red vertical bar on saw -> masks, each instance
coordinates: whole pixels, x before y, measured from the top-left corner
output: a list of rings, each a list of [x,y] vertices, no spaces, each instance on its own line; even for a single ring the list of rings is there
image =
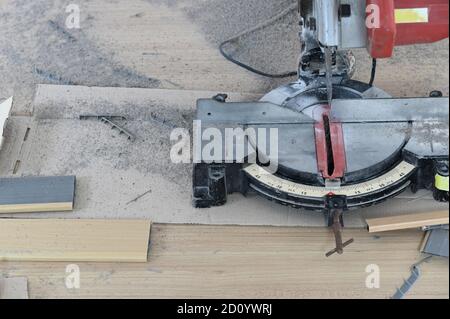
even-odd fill
[[[316,149],[318,169],[319,171],[325,179],[338,179],[343,178],[346,170],[346,163],[345,148],[342,124],[331,122],[329,116],[330,114],[329,107],[324,107],[322,110],[322,115],[315,124],[315,135]]]

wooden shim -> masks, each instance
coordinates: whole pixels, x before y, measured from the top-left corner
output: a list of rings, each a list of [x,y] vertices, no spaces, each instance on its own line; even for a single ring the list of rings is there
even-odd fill
[[[73,210],[74,203],[76,176],[64,176],[62,177],[35,177],[13,178],[0,178],[0,213],[18,213],[41,212],[56,212]]]
[[[92,220],[58,219],[0,219],[0,261],[57,261],[80,262],[146,262],[150,235],[151,222],[146,220]]]
[[[370,233],[383,232],[388,231],[408,229],[419,228],[428,226],[432,226],[449,224],[449,211],[438,211],[440,212],[435,212],[416,214],[388,217],[372,219],[368,219],[366,220],[368,227]]]

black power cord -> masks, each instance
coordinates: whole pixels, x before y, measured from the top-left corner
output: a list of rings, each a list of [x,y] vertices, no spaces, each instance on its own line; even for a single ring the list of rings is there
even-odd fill
[[[224,41],[219,47],[220,52],[223,56],[225,58],[229,61],[251,72],[265,77],[274,78],[285,78],[295,76],[299,75],[297,71],[295,71],[289,72],[281,74],[270,74],[256,69],[248,65],[233,58],[228,54],[225,52],[224,47],[226,44],[231,43],[228,41]]]
[[[374,58],[372,61],[372,66],[371,77],[369,83],[370,86],[373,86],[376,76],[377,64],[377,59]]]
[[[243,36],[247,35],[251,33],[264,28],[268,26],[282,18],[290,13],[291,11],[298,10],[298,4],[289,7],[270,19],[249,29],[244,31],[233,37],[223,42],[219,46],[219,50],[223,57],[229,61],[251,72],[265,77],[274,78],[286,78],[296,76],[298,76],[298,71],[293,71],[280,74],[271,74],[257,69],[249,65],[235,59],[229,54],[225,50],[225,46],[232,43],[236,41]],[[377,59],[374,58],[372,61],[372,65],[371,76],[369,83],[370,86],[373,86],[376,77],[377,63]]]
[[[225,46],[236,41],[243,36],[247,35],[251,33],[264,28],[268,26],[287,15],[292,11],[298,9],[298,5],[296,4],[289,7],[270,19],[250,29],[246,30],[235,36],[227,40],[220,44],[219,49],[224,58],[233,63],[251,72],[265,77],[274,78],[285,78],[299,75],[297,71],[288,72],[280,74],[271,74],[258,70],[251,66],[239,61],[235,59],[229,54],[225,52]]]

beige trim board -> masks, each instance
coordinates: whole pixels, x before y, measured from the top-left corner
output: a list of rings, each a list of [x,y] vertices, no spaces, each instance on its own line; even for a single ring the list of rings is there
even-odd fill
[[[56,203],[34,204],[29,204],[7,205],[0,205],[0,214],[4,213],[21,213],[44,212],[54,212],[73,211],[73,202],[68,202],[66,203]]]
[[[6,276],[27,276],[30,288],[30,298],[75,298],[79,299],[92,298],[136,299],[159,298],[185,299],[194,298],[232,299],[241,298],[260,299],[287,298],[302,299],[333,298],[358,299],[391,298],[397,289],[410,274],[410,266],[423,258],[418,250],[424,232],[417,230],[389,232],[374,236],[363,229],[345,229],[345,238],[355,238],[355,243],[347,247],[344,254],[327,260],[324,253],[334,246],[334,235],[328,228],[216,226],[153,224],[151,234],[151,246],[148,263],[76,263],[81,271],[81,289],[67,289],[65,284],[67,263],[1,262],[1,272]],[[406,298],[426,299],[449,298],[449,279],[448,260],[437,258],[422,265],[423,276]],[[382,271],[380,289],[366,289],[367,265],[377,264]]]
[[[0,261],[58,261],[81,262],[146,262],[150,235],[151,222],[147,220],[86,220],[64,219],[0,219]]]
[[[439,212],[434,212],[396,216],[372,219],[368,219],[366,220],[368,227],[370,233],[398,230],[418,228],[429,226],[432,226],[449,224],[449,211],[437,211]]]

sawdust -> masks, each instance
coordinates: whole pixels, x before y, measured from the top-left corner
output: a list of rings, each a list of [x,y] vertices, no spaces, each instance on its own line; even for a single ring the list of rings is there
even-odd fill
[[[174,165],[170,159],[170,151],[171,147],[170,134],[174,128],[186,128],[191,131],[194,114],[193,109],[178,109],[170,105],[161,104],[150,99],[142,101],[138,104],[126,102],[118,104],[114,104],[104,98],[100,98],[95,101],[95,114],[124,116],[127,120],[114,122],[133,134],[137,140],[132,142],[128,140],[116,130],[112,130],[109,126],[94,119],[90,120],[80,121],[79,116],[85,114],[92,114],[93,106],[86,101],[86,104],[80,103],[69,108],[63,108],[59,103],[47,103],[44,108],[37,109],[35,113],[36,118],[40,119],[39,124],[40,134],[44,134],[35,143],[43,143],[42,149],[46,150],[46,145],[52,145],[51,141],[55,139],[48,133],[58,135],[56,132],[66,131],[68,135],[58,136],[58,141],[54,141],[53,145],[58,147],[53,151],[47,149],[47,153],[56,153],[61,154],[53,165],[58,169],[51,174],[67,175],[88,167],[97,161],[108,162],[114,169],[121,170],[134,169],[143,174],[163,174],[166,179],[190,190],[192,165]],[[75,154],[73,147],[77,148]],[[44,166],[44,162],[38,165]]]
[[[97,86],[154,88],[159,86],[159,80],[144,75],[115,62],[113,53],[98,47],[93,39],[89,38],[84,30],[90,28],[93,17],[86,14],[81,15],[83,28],[79,29],[69,29],[65,27],[65,20],[67,16],[65,9],[72,1],[58,0],[53,1],[39,0],[30,1],[18,0],[9,3],[2,7],[0,13],[0,68],[3,72],[0,78],[0,96],[15,95],[15,111],[19,113],[29,111],[28,106],[32,99],[35,85],[39,83]],[[78,5],[84,5],[82,0]]]
[[[105,163],[114,170],[121,171],[135,170],[145,176],[151,174],[164,174],[164,179],[190,190],[191,165],[179,165],[171,163],[170,154],[170,130],[163,126],[155,125],[151,122],[142,120],[124,121],[116,122],[122,127],[127,129],[136,136],[136,140],[131,142],[123,135],[119,135],[118,130],[113,130],[107,125],[98,121],[60,120],[47,120],[38,120],[35,132],[36,136],[32,141],[34,150],[33,154],[34,160],[32,164],[33,170],[38,169],[44,174],[63,175],[77,174],[82,170],[90,168],[98,163]]]
[[[220,0],[200,1],[193,1],[193,5],[183,9],[191,20],[199,26],[206,38],[216,47],[222,42],[273,17],[293,4],[297,0],[282,0],[278,1],[266,0],[249,0],[245,1],[233,0],[224,1]],[[300,50],[298,31],[298,20],[296,10],[292,12],[273,24],[245,36],[235,44],[227,47],[227,51],[236,59],[267,73],[284,73],[294,71],[298,68],[298,57]],[[267,79],[267,90],[268,90],[295,78],[278,80]]]
[[[414,136],[417,142],[423,144],[430,144],[432,148],[439,146],[442,147],[448,145],[449,136],[448,123],[438,122],[432,122],[424,121],[426,122],[415,123],[413,128],[414,132]]]
[[[32,133],[38,154],[34,154],[33,167],[46,167],[48,174],[67,175],[74,174],[78,171],[92,166],[97,162],[105,162],[114,169],[125,171],[129,169],[135,170],[144,175],[151,173],[164,175],[165,179],[189,189],[192,165],[176,165],[171,162],[170,155],[171,144],[170,133],[175,128],[187,128],[191,131],[194,113],[194,106],[181,109],[175,106],[148,98],[137,100],[114,101],[98,94],[95,99],[76,99],[75,103],[66,102],[63,107],[59,101],[47,101],[44,105],[36,104],[34,111],[37,121],[36,132],[34,128]],[[114,122],[134,135],[135,141],[130,141],[123,135],[106,124],[95,119],[79,120],[79,116],[88,114],[125,116],[126,120],[115,120]],[[53,154],[46,158],[45,154]]]

